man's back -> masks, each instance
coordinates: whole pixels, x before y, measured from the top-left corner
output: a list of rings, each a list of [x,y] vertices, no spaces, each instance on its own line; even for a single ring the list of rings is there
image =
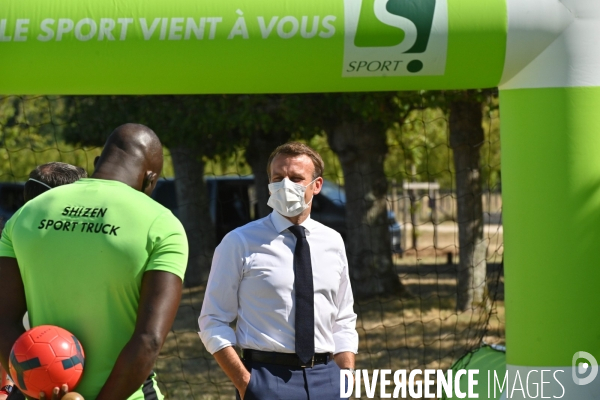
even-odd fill
[[[183,278],[187,254],[187,244],[183,227],[169,211],[142,193],[118,181],[84,179],[73,184],[54,189],[29,202],[7,223],[2,241],[11,240],[25,287],[31,326],[46,324],[58,325],[74,333],[80,340],[86,353],[85,373],[77,391],[87,398],[94,398],[108,377],[120,352],[131,337],[135,326],[143,273],[152,270],[168,271]]]

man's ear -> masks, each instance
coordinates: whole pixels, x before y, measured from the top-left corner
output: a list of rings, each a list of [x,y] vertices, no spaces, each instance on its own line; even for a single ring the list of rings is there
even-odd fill
[[[323,179],[322,177],[318,177],[314,182],[313,196],[319,194],[322,188],[323,183]]]
[[[158,179],[158,174],[154,172],[150,171],[147,171],[144,177],[144,179],[142,185],[142,190],[140,190],[148,195],[150,195],[151,194],[155,187]]]

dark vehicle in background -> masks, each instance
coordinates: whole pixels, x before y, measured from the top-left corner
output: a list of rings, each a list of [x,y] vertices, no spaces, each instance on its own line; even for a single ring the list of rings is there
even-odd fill
[[[310,217],[335,230],[341,234],[345,240],[347,230],[346,223],[346,197],[344,188],[328,180],[324,180],[323,186],[321,192],[313,200],[313,205]],[[393,253],[402,254],[401,243],[401,228],[396,219],[394,212],[388,210],[388,224],[390,232],[391,245]]]
[[[217,244],[230,231],[256,219],[257,210],[254,192],[254,179],[250,177],[208,177],[204,179],[207,185],[210,215],[216,230]],[[159,179],[151,197],[170,210],[179,218],[179,208],[174,179]]]
[[[0,185],[0,220],[7,221],[24,203],[23,193],[24,187],[24,183],[21,182],[17,183],[2,182]]]
[[[254,180],[253,176],[241,177],[206,177],[211,218],[216,230],[216,236],[217,244],[231,230],[257,219],[257,207]],[[338,232],[345,238],[346,234],[346,198],[344,189],[332,182],[325,180],[320,194],[314,197],[311,217]],[[160,179],[151,197],[169,209],[178,217],[178,205],[174,179]],[[401,229],[393,212],[389,211],[388,216],[392,250],[395,253],[401,253]]]

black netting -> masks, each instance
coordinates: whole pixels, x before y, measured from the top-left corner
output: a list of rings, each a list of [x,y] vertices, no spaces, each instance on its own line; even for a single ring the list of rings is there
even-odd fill
[[[319,129],[297,125],[277,113],[295,116],[286,107],[287,98],[197,96],[128,97],[0,96],[0,218],[8,219],[22,204],[22,184],[35,166],[51,161],[61,161],[84,167],[91,175],[94,158],[100,153],[103,141],[119,120],[147,123],[161,137],[166,134],[165,167],[154,197],[184,221],[196,258],[197,273],[189,275],[177,318],[156,364],[161,389],[169,399],[233,399],[233,386],[199,340],[197,321],[202,305],[206,279],[213,248],[227,232],[265,214],[264,160],[275,146],[293,137],[308,143],[324,157],[327,190],[314,201],[313,217],[340,231],[346,240],[355,292],[369,287],[372,293],[357,292],[356,306],[360,341],[357,369],[378,369],[449,368],[459,357],[485,343],[504,344],[503,244],[498,101],[492,90],[454,93],[412,92],[409,106],[407,96],[394,99],[398,107],[396,122],[386,124],[371,123],[378,115],[348,122],[354,130],[336,124],[336,118],[347,118],[332,110],[330,124]],[[247,115],[238,114],[229,121],[211,123],[225,103],[234,101]],[[402,286],[376,279],[387,259]],[[383,206],[385,219],[352,215],[353,210],[376,210]],[[348,139],[349,135],[373,135],[372,131],[380,135],[379,141]],[[199,113],[204,115],[196,128],[188,117]],[[236,142],[235,146],[224,146],[218,135]],[[348,224],[348,218],[362,218],[360,223]],[[271,124],[279,122],[281,129],[266,129]],[[179,132],[178,122],[187,127]]]

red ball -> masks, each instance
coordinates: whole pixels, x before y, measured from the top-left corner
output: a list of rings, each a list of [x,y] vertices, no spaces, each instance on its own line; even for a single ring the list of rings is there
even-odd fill
[[[67,384],[70,391],[74,389],[82,376],[84,365],[84,351],[79,341],[73,334],[62,328],[50,325],[42,325],[31,329],[19,337],[12,348],[9,360],[10,375],[15,383],[24,394],[37,399],[40,392],[45,392],[46,396],[51,397],[53,388]]]

